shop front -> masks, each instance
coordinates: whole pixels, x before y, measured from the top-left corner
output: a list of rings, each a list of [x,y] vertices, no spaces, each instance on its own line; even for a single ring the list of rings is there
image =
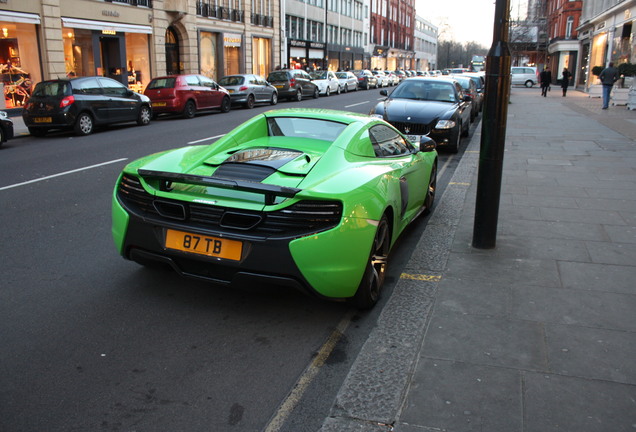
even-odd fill
[[[243,35],[238,33],[225,33],[223,36],[224,58],[224,76],[242,73],[241,72],[241,52]]]
[[[1,85],[4,96],[3,102],[4,106],[0,102],[0,108],[13,108],[22,106],[30,94],[32,83],[41,81],[42,77],[38,45],[37,30],[36,26],[40,24],[40,17],[34,14],[5,11],[0,11],[0,69]]]
[[[362,65],[364,54],[363,48],[357,48],[337,46],[332,46],[328,51],[328,68],[333,71],[344,70],[353,70],[362,69]]]
[[[64,49],[65,68],[68,76],[84,76],[97,75],[109,77],[128,85],[132,89],[141,93],[150,80],[150,53],[149,36],[152,32],[152,27],[146,26],[97,21],[62,17],[62,34]]]
[[[252,44],[253,61],[252,68],[253,73],[261,76],[266,77],[272,69],[271,65],[272,53],[271,49],[272,43],[271,38],[253,37]]]
[[[316,42],[294,39],[290,39],[288,43],[289,63],[289,67],[295,69],[308,69],[312,70],[328,68],[328,64],[326,52],[326,44],[321,42]]]

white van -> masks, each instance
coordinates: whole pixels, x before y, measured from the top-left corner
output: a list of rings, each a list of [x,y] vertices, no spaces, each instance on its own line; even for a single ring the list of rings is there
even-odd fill
[[[539,76],[536,67],[511,67],[511,85],[524,85],[529,88],[533,87],[539,80]]]

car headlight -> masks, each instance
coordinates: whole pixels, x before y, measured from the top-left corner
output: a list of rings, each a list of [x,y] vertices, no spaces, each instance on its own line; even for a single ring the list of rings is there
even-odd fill
[[[457,124],[452,120],[439,120],[435,127],[435,129],[452,129]]]

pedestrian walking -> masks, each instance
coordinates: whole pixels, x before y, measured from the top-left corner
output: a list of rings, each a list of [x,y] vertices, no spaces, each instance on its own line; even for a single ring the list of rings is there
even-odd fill
[[[540,84],[542,93],[540,94],[544,97],[547,97],[547,93],[550,87],[551,81],[551,72],[547,66],[546,66],[544,70],[540,73]]]
[[[565,66],[562,72],[562,78],[561,85],[563,93],[561,96],[566,97],[567,90],[572,75]]]
[[[600,72],[599,78],[601,81],[603,88],[603,104],[602,109],[607,109],[609,104],[610,95],[613,85],[617,81],[619,76],[618,71],[614,66],[613,62],[610,62],[608,66]]]

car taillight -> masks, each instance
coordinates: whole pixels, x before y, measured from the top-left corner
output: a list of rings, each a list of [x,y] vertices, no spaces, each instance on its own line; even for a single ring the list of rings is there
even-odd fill
[[[358,77],[359,82],[360,81],[364,81],[366,77]]]
[[[291,78],[290,81],[290,87],[293,87],[295,84],[295,78]]]
[[[241,86],[239,89],[239,91],[244,91],[248,90],[248,87],[246,86]]]
[[[60,108],[64,108],[74,103],[75,100],[73,95],[71,95],[63,98],[60,102]]]

